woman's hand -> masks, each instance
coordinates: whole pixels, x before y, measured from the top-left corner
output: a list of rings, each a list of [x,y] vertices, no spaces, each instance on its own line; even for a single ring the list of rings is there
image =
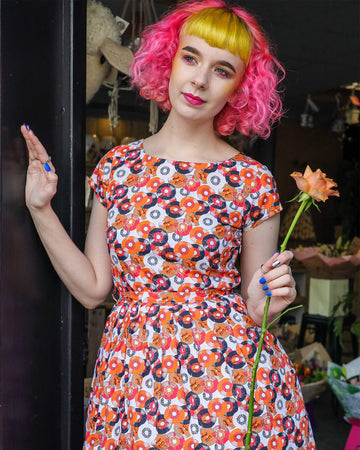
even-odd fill
[[[258,323],[261,323],[262,318],[267,297],[271,297],[271,300],[268,312],[268,323],[275,318],[286,308],[293,302],[296,296],[295,281],[292,275],[290,266],[289,265],[293,257],[292,251],[284,251],[282,254],[276,253],[261,266],[255,272],[249,283],[247,293],[247,306],[249,315]]]
[[[34,133],[25,125],[21,125],[21,132],[26,141],[29,157],[29,163],[27,173],[25,196],[26,205],[30,210],[43,209],[50,205],[51,200],[55,194],[57,189],[57,184],[58,178],[49,156],[44,147]]]

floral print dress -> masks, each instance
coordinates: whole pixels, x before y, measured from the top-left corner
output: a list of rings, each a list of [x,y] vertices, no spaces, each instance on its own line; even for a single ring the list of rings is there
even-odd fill
[[[281,210],[275,183],[268,169],[254,160],[241,154],[220,163],[187,163],[152,157],[145,152],[142,140],[129,145],[116,147],[104,156],[93,173],[90,182],[99,200],[108,209],[107,242],[112,265],[115,304],[107,320],[97,360],[90,398],[84,449],[184,450],[226,450],[244,448],[247,425],[251,372],[261,331],[247,314],[243,298],[236,292],[241,280],[235,265],[241,246],[242,234]],[[312,433],[297,379],[288,357],[273,334],[267,331],[256,380],[255,403],[251,449],[315,449]]]

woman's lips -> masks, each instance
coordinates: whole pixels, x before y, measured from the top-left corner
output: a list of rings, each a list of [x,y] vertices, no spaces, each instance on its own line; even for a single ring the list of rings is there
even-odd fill
[[[192,94],[187,93],[183,93],[183,95],[187,102],[193,105],[200,105],[204,103],[205,103],[205,101],[199,97],[191,95]]]

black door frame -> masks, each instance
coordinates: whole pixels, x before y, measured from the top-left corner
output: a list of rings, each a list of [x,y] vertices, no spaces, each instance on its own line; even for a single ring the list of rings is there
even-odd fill
[[[83,392],[84,358],[83,308],[74,300],[55,274],[39,240],[24,203],[25,164],[26,154],[19,130],[21,122],[27,122],[41,138],[51,155],[59,175],[58,192],[53,202],[54,208],[72,239],[82,248],[84,240],[85,122],[86,21],[86,0],[0,0],[1,90],[1,145],[1,191],[0,214],[1,218],[0,301],[0,405],[0,448],[6,450],[48,450],[73,450],[81,448],[83,437]]]

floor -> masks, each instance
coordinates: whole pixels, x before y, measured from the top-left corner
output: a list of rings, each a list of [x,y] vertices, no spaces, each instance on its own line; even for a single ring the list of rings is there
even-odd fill
[[[351,426],[344,419],[344,414],[341,407],[334,398],[329,388],[309,404],[308,411],[312,421],[314,434],[316,443],[316,450],[344,450],[345,445],[349,434]]]

